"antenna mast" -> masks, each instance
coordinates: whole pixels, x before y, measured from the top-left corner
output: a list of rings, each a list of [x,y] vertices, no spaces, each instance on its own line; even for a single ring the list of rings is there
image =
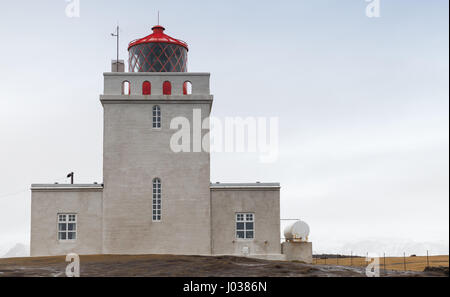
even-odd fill
[[[116,29],[116,33],[111,33],[111,35],[117,38],[117,52],[116,67],[116,71],[119,72],[119,25],[117,25]]]

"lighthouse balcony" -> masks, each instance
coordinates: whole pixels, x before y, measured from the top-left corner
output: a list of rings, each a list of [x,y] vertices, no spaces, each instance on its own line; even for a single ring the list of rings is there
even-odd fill
[[[144,99],[148,97],[154,98],[164,96],[169,96],[174,99],[187,99],[191,98],[200,99],[211,99],[210,90],[210,73],[167,72],[166,73],[156,72],[132,72],[128,73],[120,72],[109,72],[104,74],[104,92],[101,97],[113,97],[124,100],[127,96],[131,99]]]

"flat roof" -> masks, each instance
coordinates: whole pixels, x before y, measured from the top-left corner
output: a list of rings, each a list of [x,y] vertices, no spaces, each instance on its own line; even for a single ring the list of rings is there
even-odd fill
[[[268,188],[280,188],[280,183],[261,183],[258,182],[254,183],[211,183],[210,186],[211,189],[235,188],[239,189]]]
[[[103,184],[32,184],[31,186],[31,190],[80,190],[87,189],[85,190],[103,189]]]
[[[103,184],[31,184],[31,190],[68,190],[97,189],[103,189]],[[231,188],[247,189],[270,188],[280,188],[280,183],[261,183],[255,182],[257,183],[211,183],[210,186],[211,189],[219,189],[226,188],[233,189]]]

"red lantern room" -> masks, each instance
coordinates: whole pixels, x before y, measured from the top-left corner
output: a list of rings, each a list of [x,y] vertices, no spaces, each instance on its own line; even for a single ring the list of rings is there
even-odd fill
[[[157,25],[152,28],[153,33],[143,38],[132,41],[128,46],[129,56],[129,72],[187,72],[187,59],[188,45],[184,42],[164,34],[165,27]]]

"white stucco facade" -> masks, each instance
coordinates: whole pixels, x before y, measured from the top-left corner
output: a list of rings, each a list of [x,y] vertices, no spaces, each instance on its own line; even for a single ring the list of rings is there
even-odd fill
[[[71,252],[75,252],[81,254],[102,254],[102,195],[103,187],[100,185],[51,185],[33,184],[32,189],[31,214],[31,233],[30,256],[37,256],[65,255]],[[63,213],[77,214],[78,219],[77,224],[77,240],[58,240],[58,215]]]
[[[209,94],[209,74],[183,73],[162,74],[158,73],[121,74],[105,74],[105,95],[100,97],[104,108],[104,164],[103,219],[103,251],[109,254],[122,253],[210,254],[210,157],[209,152],[173,152],[170,146],[171,137],[176,130],[170,129],[171,120],[178,117],[186,118],[192,124],[194,109],[201,113],[202,120],[209,117],[213,97]],[[158,222],[152,221],[152,181],[158,177],[162,184],[162,219]],[[181,87],[185,81],[193,81],[199,84],[193,91],[203,91],[198,95],[183,95]],[[161,128],[152,128],[152,110],[157,105],[161,111]],[[144,81],[149,81],[153,87],[151,96],[135,94]],[[113,92],[118,92],[123,81],[130,81],[131,95],[118,96]],[[164,81],[171,81],[173,95],[161,95],[159,91]],[[208,129],[201,129],[202,137],[209,131]]]

